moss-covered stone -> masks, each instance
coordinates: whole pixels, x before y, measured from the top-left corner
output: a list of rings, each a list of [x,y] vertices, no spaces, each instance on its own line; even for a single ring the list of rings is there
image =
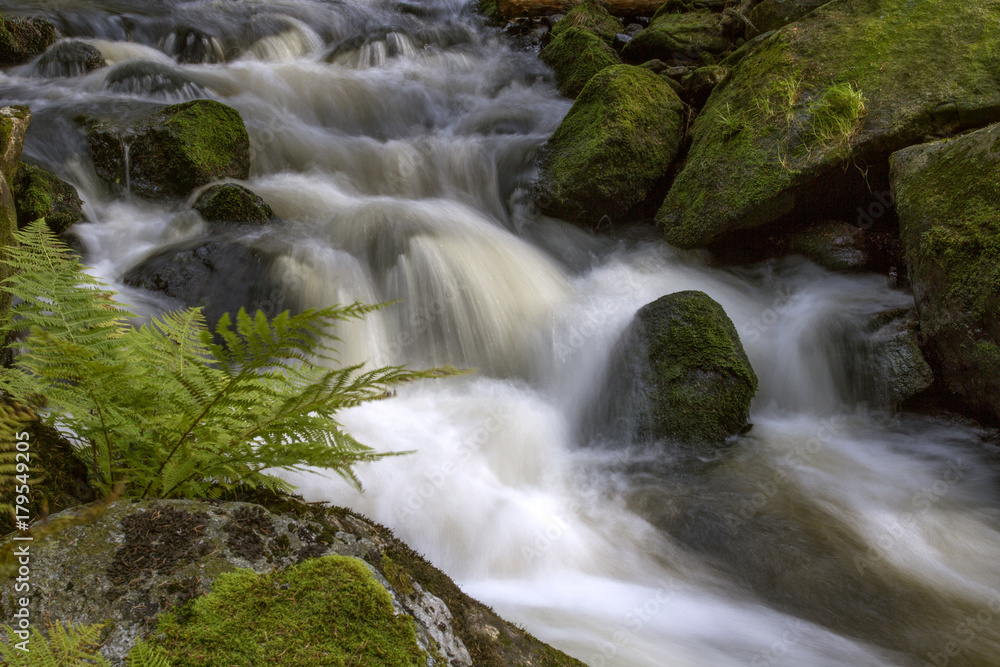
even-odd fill
[[[55,25],[47,19],[35,17],[28,18],[12,17],[0,15],[0,66],[21,64],[42,53],[57,40]]]
[[[710,65],[696,69],[682,79],[681,83],[684,91],[683,99],[697,109],[703,107],[714,89],[725,80],[728,75],[729,71],[726,67],[719,65]]]
[[[914,293],[921,329],[933,367],[947,390],[960,397],[972,411],[1000,420],[1000,178],[1000,125],[996,125],[953,139],[915,146],[893,154],[891,174],[906,261]]]
[[[817,200],[843,200],[844,185],[862,181],[864,173],[850,165],[883,164],[891,152],[931,136],[981,125],[1000,117],[1000,86],[996,74],[996,54],[1000,48],[1000,33],[987,27],[1000,22],[1000,0],[964,3],[941,0],[869,0],[865,2],[834,0],[758,42],[748,43],[725,83],[718,87],[692,128],[693,142],[685,167],[674,182],[657,217],[669,242],[682,247],[702,246],[733,230],[760,226],[791,214],[814,215]]]
[[[82,201],[74,187],[42,168],[22,162],[17,171],[13,185],[14,197],[18,215],[17,220],[18,227],[23,227],[43,217],[51,230],[58,234],[83,219]]]
[[[216,101],[200,99],[166,107],[139,121],[127,126],[91,121],[86,129],[88,143],[98,175],[115,188],[129,188],[132,193],[147,199],[161,199],[184,196],[195,188],[223,178],[246,179],[250,173],[249,138],[239,112]]]
[[[642,63],[656,58],[668,63],[697,63],[711,61],[706,56],[713,57],[726,51],[731,47],[731,41],[724,36],[720,14],[705,10],[680,13],[665,11],[663,6],[654,16],[649,26],[627,44],[622,53],[623,58],[629,63]]]
[[[389,667],[425,667],[429,656],[418,646],[412,617],[395,614],[392,597],[361,560],[335,555],[309,560],[276,573],[262,575],[250,570],[239,570],[219,576],[209,595],[196,599],[181,612],[162,615],[153,644],[163,649],[174,667],[228,667],[234,664],[292,664],[296,665],[377,664]]]
[[[572,221],[598,225],[604,219],[617,220],[623,218],[633,206],[644,200],[650,191],[666,174],[680,144],[682,104],[675,92],[650,70],[628,65],[617,65],[604,69],[591,79],[544,148],[537,190],[536,202],[542,211]]]
[[[37,63],[35,70],[38,75],[45,77],[68,77],[79,76],[108,65],[100,50],[90,43],[80,40],[62,40],[57,42],[44,53]]]
[[[576,97],[592,77],[605,68],[622,63],[618,54],[590,30],[572,27],[564,30],[544,47],[540,53],[540,58],[555,70],[559,92],[568,97]]]
[[[307,652],[298,660],[243,661],[239,656],[251,639],[269,652],[281,641],[268,629],[283,618],[289,647],[308,651],[301,640],[309,633],[322,642],[330,642],[331,617],[344,611],[365,611],[349,625],[337,622],[335,639],[349,639],[361,653],[370,649],[358,645],[369,631],[375,647],[382,637],[396,636],[395,655],[421,655],[421,665],[455,667],[524,665],[582,667],[580,663],[508,623],[480,603],[465,595],[449,578],[382,528],[343,508],[312,506],[285,494],[249,489],[237,495],[266,503],[266,508],[245,502],[157,501],[117,501],[103,512],[32,543],[32,613],[50,620],[88,624],[108,621],[100,652],[119,665],[138,639],[148,639],[176,652],[176,665],[229,664],[351,664],[347,660],[311,661]],[[242,615],[258,609],[260,618],[210,646],[204,643],[227,621],[219,611],[225,608]],[[14,580],[0,581],[0,614],[12,614]],[[239,571],[229,582],[238,582],[243,602],[214,585],[227,572]],[[401,664],[367,654],[352,664]],[[155,633],[160,615],[172,610],[171,620]],[[326,556],[350,557],[346,571],[340,557],[317,566]],[[231,657],[233,662],[214,662],[219,655]],[[300,633],[286,621],[294,618]],[[65,521],[69,511],[52,520]],[[293,599],[303,605],[292,610]]]
[[[234,183],[226,183],[210,187],[200,194],[193,207],[207,222],[254,223],[261,223],[266,222],[274,217],[273,212],[263,199],[245,187]]]
[[[753,28],[747,31],[750,37],[780,28],[801,18],[817,8],[825,4],[831,0],[763,0],[752,9],[748,17]]]
[[[862,271],[871,268],[872,259],[868,250],[867,231],[843,221],[826,221],[810,227],[792,235],[790,251],[802,254],[824,267],[837,271]]]
[[[591,31],[609,45],[614,41],[616,34],[622,32],[622,25],[620,21],[611,15],[599,0],[583,0],[569,11],[564,18],[556,23],[551,30],[552,37],[557,37],[570,28],[579,28]]]
[[[686,443],[717,443],[742,430],[747,423],[750,403],[757,389],[757,378],[747,358],[734,325],[720,305],[701,291],[685,291],[664,296],[639,310],[633,323],[624,335],[623,359],[641,359],[638,389],[643,395],[644,414],[639,415],[640,434],[658,440],[664,439]]]

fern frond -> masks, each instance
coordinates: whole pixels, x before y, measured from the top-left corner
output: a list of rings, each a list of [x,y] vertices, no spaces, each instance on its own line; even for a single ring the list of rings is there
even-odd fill
[[[105,624],[65,626],[58,622],[48,627],[48,637],[32,627],[28,640],[23,645],[27,650],[17,648],[18,644],[26,641],[17,635],[12,627],[5,626],[6,642],[0,642],[0,656],[3,660],[3,664],[13,667],[81,667],[86,666],[111,667],[111,663],[98,652],[99,640]]]
[[[132,648],[126,660],[127,667],[172,667],[165,653],[160,648],[139,640]]]

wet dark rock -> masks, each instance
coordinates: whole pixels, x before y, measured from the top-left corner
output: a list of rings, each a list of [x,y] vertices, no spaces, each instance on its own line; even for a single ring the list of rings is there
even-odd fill
[[[219,222],[226,223],[263,223],[271,220],[274,216],[273,212],[263,199],[244,186],[232,183],[227,183],[210,187],[200,194],[193,207],[207,221],[211,223]]]
[[[114,93],[165,95],[175,95],[185,91],[194,96],[204,94],[204,90],[181,71],[164,64],[146,61],[130,61],[116,66],[107,74],[106,87]]]
[[[6,16],[0,15],[0,66],[15,65],[24,63],[41,54],[57,40],[57,32],[53,23],[47,19],[36,17],[27,18]]]
[[[915,311],[910,308],[881,313],[871,319],[863,346],[864,354],[863,375],[870,400],[878,405],[896,405],[930,388],[934,380],[933,371],[921,352],[918,333],[919,328]]]
[[[83,40],[59,40],[42,55],[35,67],[35,75],[48,78],[79,76],[107,66],[107,62],[101,52],[91,44]]]
[[[164,52],[173,57],[180,63],[191,64],[224,62],[225,57],[223,51],[213,36],[199,29],[188,26],[178,26],[161,42],[161,47]]]
[[[236,314],[242,306],[252,313],[267,303],[278,287],[269,278],[270,257],[265,252],[233,238],[220,237],[191,245],[165,249],[126,273],[123,281],[130,286],[161,292],[180,301],[190,307],[203,307],[206,318],[212,328],[224,313]]]

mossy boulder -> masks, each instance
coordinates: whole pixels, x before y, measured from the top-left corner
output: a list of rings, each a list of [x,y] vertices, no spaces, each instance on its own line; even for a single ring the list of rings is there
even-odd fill
[[[748,17],[754,29],[748,31],[750,37],[780,28],[801,18],[817,8],[825,4],[831,0],[763,0],[752,9]]]
[[[23,18],[0,15],[0,66],[14,65],[26,62],[43,52],[57,40],[57,34],[54,24],[47,19],[36,17]]]
[[[86,129],[87,139],[98,175],[115,188],[128,188],[134,195],[153,200],[183,197],[196,188],[224,178],[244,179],[248,177],[250,165],[250,143],[244,124],[237,110],[212,100],[200,99],[166,107],[126,126],[97,121],[88,122]]]
[[[677,152],[682,132],[682,103],[674,91],[649,69],[627,65],[617,65],[603,69],[591,79],[544,148],[536,194],[536,204],[544,213],[595,226],[606,218],[613,221],[624,218],[632,207],[645,199],[650,191],[662,180]]]
[[[461,592],[450,579],[382,528],[345,509],[317,507],[288,496],[256,492],[263,505],[248,502],[173,500],[120,500],[102,512],[32,544],[32,613],[52,621],[92,624],[106,622],[100,651],[120,665],[138,640],[146,640],[167,651],[173,666],[275,664],[303,665],[349,664],[333,656],[355,655],[355,664],[411,665],[582,667],[579,663],[499,618],[494,612]],[[0,608],[8,618],[12,612],[14,580],[0,583]],[[71,510],[51,519],[64,522],[77,512]],[[321,646],[327,657],[311,653]]]
[[[710,65],[695,69],[681,80],[684,92],[683,99],[696,108],[702,108],[715,88],[724,82],[729,73],[728,68],[720,65]]]
[[[622,57],[628,62],[637,64],[656,59],[669,63],[700,63],[708,61],[731,48],[731,40],[724,35],[721,15],[707,10],[676,13],[662,7],[651,20],[650,25],[629,42],[622,51]]]
[[[334,555],[308,560],[278,572],[261,574],[245,569],[224,573],[217,578],[209,594],[195,600],[181,613],[168,612],[160,620],[152,644],[162,649],[173,666],[195,665],[226,667],[235,664],[376,664],[395,667],[426,667],[430,656],[418,644],[413,617],[396,613],[392,596],[362,561],[356,558]]]
[[[615,40],[616,35],[622,31],[623,27],[620,21],[611,15],[599,0],[584,0],[572,8],[565,16],[552,27],[551,35],[554,39],[565,32],[570,28],[577,28],[589,30],[609,45]]]
[[[972,412],[1000,420],[1000,178],[1000,125],[993,126],[955,138],[911,147],[893,154],[891,174],[905,256],[929,359],[946,390],[958,396]]]
[[[200,194],[193,207],[209,223],[265,223],[274,217],[273,212],[263,199],[244,186],[232,183],[211,186]]]
[[[13,184],[14,198],[16,203],[18,227],[23,227],[40,218],[44,218],[50,229],[56,233],[61,233],[77,222],[83,220],[83,203],[74,187],[43,168],[22,162],[17,170]]]
[[[576,97],[592,77],[605,68],[622,63],[617,53],[594,33],[586,29],[572,27],[564,30],[541,50],[540,58],[554,70],[560,93],[568,97]]]
[[[91,44],[81,40],[59,40],[46,51],[39,60],[35,67],[35,73],[40,76],[50,78],[79,76],[107,66],[107,63],[101,51]]]
[[[756,391],[758,381],[744,350],[734,325],[720,305],[703,292],[685,291],[664,296],[640,309],[616,348],[613,372],[623,373],[633,395],[625,399],[633,414],[630,418],[640,440],[668,441],[689,445],[717,444],[746,428],[751,401]]]
[[[861,165],[884,165],[891,152],[934,136],[983,125],[1000,117],[1000,83],[996,74],[1000,32],[987,28],[1000,20],[1000,0],[962,4],[943,0],[871,0],[864,2],[833,0],[794,23],[745,46],[728,79],[717,88],[694,125],[688,160],[672,186],[657,216],[669,242],[680,247],[701,247],[734,230],[753,228],[780,220],[813,217],[822,205],[829,216],[847,213],[871,200]]]

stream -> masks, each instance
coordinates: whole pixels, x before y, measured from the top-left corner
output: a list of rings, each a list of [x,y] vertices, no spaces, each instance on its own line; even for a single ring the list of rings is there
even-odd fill
[[[79,76],[58,77],[35,61],[0,72],[0,100],[30,106],[34,115],[23,154],[77,186],[90,221],[74,228],[93,270],[144,313],[182,307],[177,301],[125,285],[125,273],[154,254],[213,235],[186,202],[162,204],[111,192],[96,176],[76,116],[110,116],[197,98],[212,98],[240,110],[254,151],[248,187],[268,202],[281,222],[226,237],[265,256],[261,268],[230,267],[238,278],[258,285],[247,308],[269,312],[353,302],[399,302],[341,329],[343,363],[453,365],[477,372],[401,388],[397,396],[344,412],[343,425],[376,450],[412,452],[358,467],[363,495],[333,475],[287,475],[306,499],[346,505],[383,524],[497,613],[592,667],[922,665],[1000,665],[1000,501],[994,433],[955,421],[896,411],[874,388],[866,357],[866,326],[877,312],[913,306],[912,295],[890,287],[885,276],[836,274],[796,256],[745,267],[718,267],[704,253],[672,250],[649,228],[617,238],[598,236],[533,211],[530,189],[536,154],[571,106],[535,53],[519,51],[461,0],[0,0],[0,9],[42,12],[66,34],[97,47],[110,66]],[[738,330],[761,384],[750,413],[753,428],[706,459],[623,441],[592,425],[591,415],[613,386],[612,349],[638,309],[666,293],[700,289],[722,304]]]

